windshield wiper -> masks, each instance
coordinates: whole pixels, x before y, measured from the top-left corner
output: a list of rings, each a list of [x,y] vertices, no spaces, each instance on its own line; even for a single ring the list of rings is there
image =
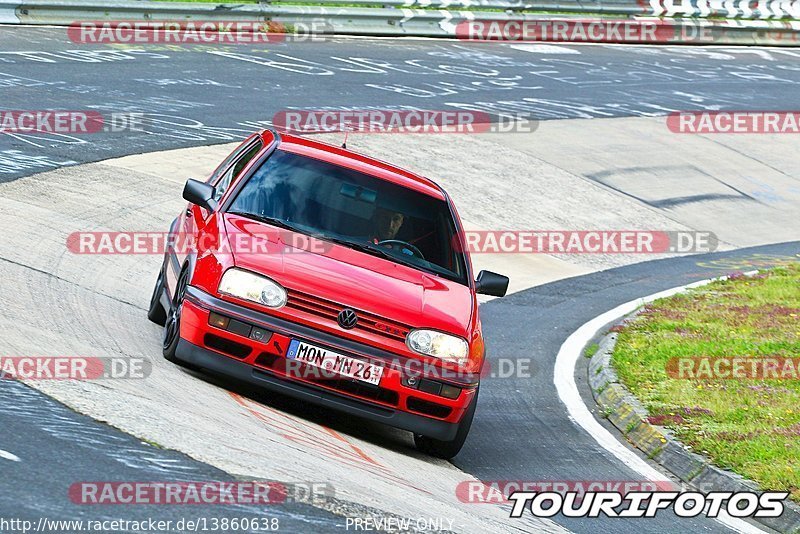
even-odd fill
[[[305,231],[285,220],[273,217],[259,215],[247,212],[230,211],[226,213],[240,216],[275,226],[292,231],[300,233],[309,234]]]

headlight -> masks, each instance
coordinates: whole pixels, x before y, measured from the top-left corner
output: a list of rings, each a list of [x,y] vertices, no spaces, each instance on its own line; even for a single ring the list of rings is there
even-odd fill
[[[236,268],[231,268],[225,272],[219,285],[219,292],[274,308],[278,308],[284,305],[288,299],[284,288],[269,278]]]
[[[465,339],[437,331],[420,329],[421,330],[412,330],[408,335],[406,341],[407,346],[413,351],[425,355],[434,357],[446,361],[463,365],[468,361],[469,346]]]

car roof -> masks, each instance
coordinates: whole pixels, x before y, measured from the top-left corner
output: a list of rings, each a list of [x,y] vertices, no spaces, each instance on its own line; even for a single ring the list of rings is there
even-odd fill
[[[280,133],[281,142],[278,148],[284,151],[313,158],[370,175],[445,201],[446,197],[440,186],[429,179],[377,159],[337,146],[308,138],[289,134]],[[265,129],[261,134],[264,139],[265,144],[272,141],[273,132]]]

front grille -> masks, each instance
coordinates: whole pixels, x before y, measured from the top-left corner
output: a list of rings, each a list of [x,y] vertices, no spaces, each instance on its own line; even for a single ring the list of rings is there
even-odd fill
[[[399,400],[399,396],[396,392],[378,387],[365,384],[345,378],[340,379],[308,378],[310,382],[340,391],[386,404],[397,406]]]
[[[208,347],[220,352],[224,353],[239,359],[244,359],[249,355],[252,349],[248,346],[213,334],[206,334],[204,337],[204,344]]]
[[[348,306],[295,290],[287,289],[288,300],[285,306],[327,319],[336,323],[339,312],[348,307]],[[354,330],[359,330],[404,342],[407,335],[410,330],[409,326],[394,321],[388,320],[380,316],[363,311],[355,309],[358,316],[358,322]]]
[[[274,368],[275,364],[280,358],[277,356],[266,352],[262,352],[255,360],[255,364],[261,366],[269,368]]]
[[[439,418],[445,418],[450,415],[452,409],[448,407],[414,397],[409,397],[406,402],[408,409],[412,411]]]

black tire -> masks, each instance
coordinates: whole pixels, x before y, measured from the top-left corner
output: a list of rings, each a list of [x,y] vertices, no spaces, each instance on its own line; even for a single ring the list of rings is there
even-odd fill
[[[448,460],[453,458],[459,453],[463,446],[469,433],[476,410],[479,389],[476,391],[471,403],[459,424],[456,435],[453,440],[449,441],[440,440],[418,434],[414,434],[414,440],[417,450],[426,454],[439,458]]]
[[[189,279],[188,270],[184,269],[179,276],[172,302],[172,308],[166,315],[166,320],[164,326],[164,335],[162,343],[163,355],[165,359],[177,365],[193,370],[198,370],[198,367],[178,359],[176,355],[176,350],[180,339],[180,321],[184,298]]]
[[[162,268],[157,279],[150,302],[148,313],[148,319],[159,326],[164,326],[167,318],[167,314],[160,301],[160,298],[164,290],[164,270],[162,265]]]

